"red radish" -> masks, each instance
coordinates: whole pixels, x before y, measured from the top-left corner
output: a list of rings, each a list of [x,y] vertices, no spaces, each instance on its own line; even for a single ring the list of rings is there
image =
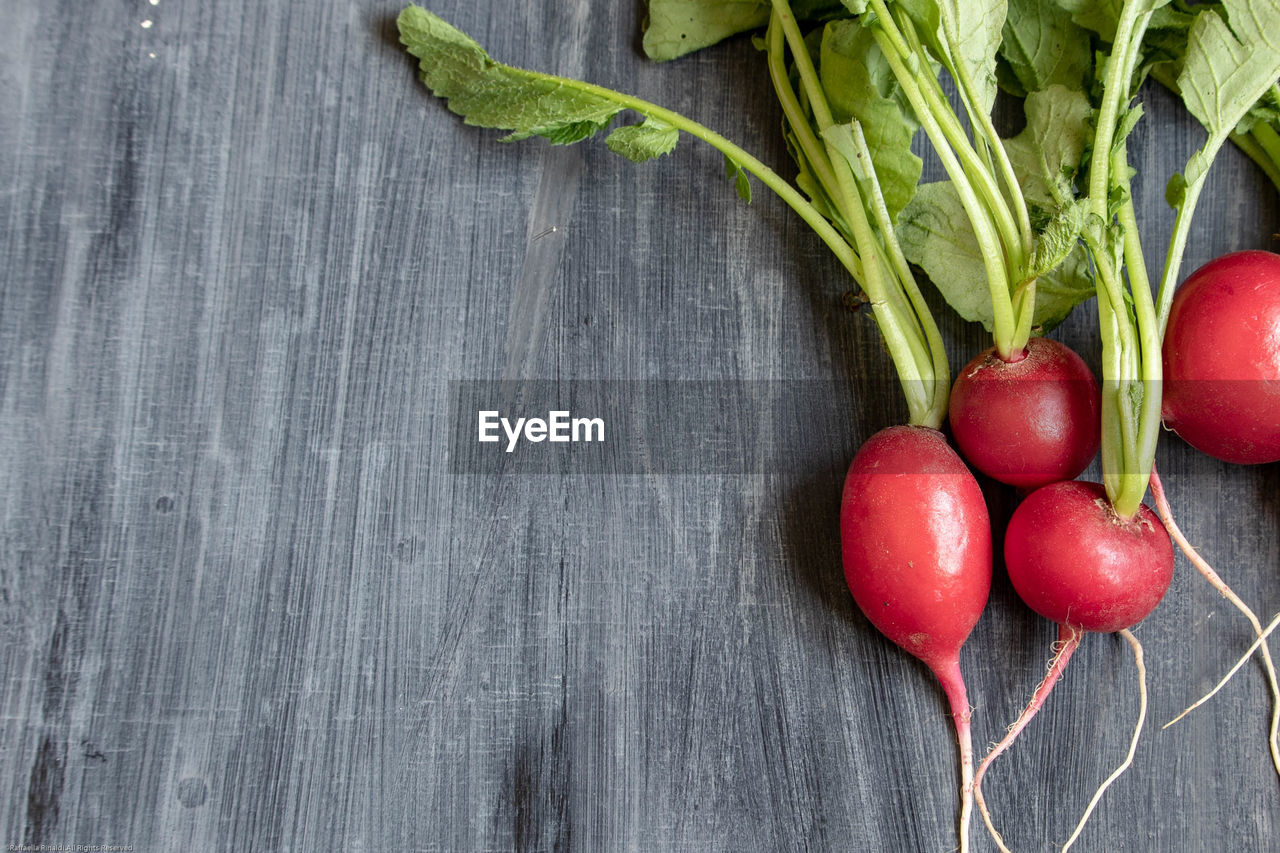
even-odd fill
[[[1164,424],[1202,452],[1224,461],[1240,464],[1257,464],[1280,460],[1280,256],[1268,252],[1242,251],[1221,256],[1196,270],[1175,292],[1163,345],[1164,379],[1163,416]]]
[[[937,676],[947,697],[957,733],[962,767],[961,844],[965,844],[972,793],[973,758],[970,731],[971,712],[959,664],[959,653],[987,602],[991,579],[992,548],[989,518],[981,491],[971,472],[938,431],[921,426],[897,426],[883,429],[865,442],[852,462],[845,481],[841,514],[843,564],[846,581],[858,607],[886,637],[925,663]]]
[[[1158,516],[1143,504],[1134,519],[1122,519],[1115,513],[1101,484],[1072,481],[1056,483],[1034,491],[1016,508],[1008,524],[1004,547],[1006,564],[1012,585],[1026,604],[1041,615],[1057,623],[1096,632],[1113,632],[1136,625],[1156,607],[1171,583],[1174,561],[1171,540]]]
[[[1133,647],[1143,685],[1138,732],[1145,716],[1145,678],[1140,645],[1128,629],[1144,619],[1156,608],[1171,583],[1174,565],[1172,542],[1158,516],[1143,504],[1130,520],[1118,516],[1101,484],[1071,481],[1052,484],[1033,491],[1015,510],[1005,531],[1004,556],[1010,580],[1021,599],[1039,614],[1059,624],[1059,641],[1049,672],[1006,737],[985,758],[975,774],[975,794],[982,814],[1002,850],[1006,849],[992,825],[981,790],[981,781],[992,761],[1005,750],[1041,708],[1086,631],[1120,633]],[[1064,850],[1075,840],[1104,789],[1127,767],[1135,751],[1133,746],[1124,764],[1100,787]]]
[[[949,419],[957,447],[971,465],[999,482],[1029,489],[1076,477],[1088,466],[1098,451],[1101,439],[1099,386],[1091,370],[1073,350],[1055,340],[1039,337],[1030,339],[1021,359],[1009,363],[1001,359],[994,347],[977,356],[958,375],[951,392]]]

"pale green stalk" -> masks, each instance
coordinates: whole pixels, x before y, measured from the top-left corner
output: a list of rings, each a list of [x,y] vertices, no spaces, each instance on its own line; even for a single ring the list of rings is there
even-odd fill
[[[612,101],[644,115],[658,119],[701,140],[725,155],[763,183],[795,211],[817,234],[854,278],[861,281],[863,276],[861,261],[854,249],[834,227],[802,194],[768,166],[745,150],[711,129],[680,114],[643,99],[585,82],[529,71],[524,73],[553,80],[560,85],[572,87]]]
[[[1025,269],[1028,255],[1033,244],[1034,237],[1028,211],[1016,173],[988,112],[976,108],[976,87],[964,62],[957,62],[949,69],[965,104],[976,137],[986,139],[988,148],[994,158],[1017,220],[1020,240],[1014,247],[1018,252],[1011,257],[1011,269],[1021,272]],[[959,55],[959,45],[952,41],[951,28],[944,28],[948,38],[948,47],[954,57]]]
[[[824,145],[813,132],[804,110],[791,86],[784,60],[784,35],[774,16],[771,20],[767,33],[767,62],[772,82],[787,122],[792,129],[809,164],[824,192],[837,183]],[[830,199],[831,203],[837,203],[837,199]]]
[[[894,67],[895,75],[912,101],[908,86],[918,92],[925,109],[935,120],[939,129],[953,148],[966,176],[985,205],[999,236],[1008,269],[1015,269],[1011,261],[1020,251],[1020,230],[992,173],[989,159],[978,152],[974,144],[983,142],[977,133],[971,141],[935,75],[929,72],[928,53],[910,21],[899,22],[891,17],[878,17],[877,40],[893,66],[893,60],[879,36],[885,34],[898,53],[899,66]],[[977,113],[976,108],[961,90],[961,97],[969,114]],[[914,61],[919,66],[915,74],[900,63]],[[922,108],[913,100],[912,107],[919,113]],[[873,5],[885,6],[883,0],[873,0]],[[1006,288],[1013,279],[1005,273]],[[898,76],[898,67],[904,68],[904,76]],[[937,146],[937,140],[930,134],[931,141]],[[886,6],[883,14],[889,14]]]
[[[939,122],[940,118],[955,118],[949,107],[933,104],[917,83],[915,75],[905,66],[903,57],[913,55],[900,32],[894,27],[882,0],[874,0],[882,26],[875,27],[873,32],[898,82],[930,139],[955,188],[972,226],[987,276],[993,311],[993,337],[1000,356],[1009,360],[1018,352],[1012,348],[1017,323],[1012,308],[1004,247],[990,216],[991,208],[980,199],[969,179],[969,175],[958,159],[957,150],[968,152],[967,156],[972,159],[976,156],[961,132],[958,148],[953,148],[953,141]]]
[[[1159,333],[1163,335],[1167,322],[1195,210],[1207,176],[1206,168],[1198,178],[1186,184],[1182,201],[1176,213],[1174,226],[1166,255],[1159,293]],[[1229,131],[1222,131],[1210,135],[1204,146],[1193,157],[1204,157],[1206,163],[1211,162],[1229,136]]]
[[[950,368],[941,335],[936,323],[896,238],[891,238],[884,241],[899,282],[905,291],[913,309],[919,326],[923,332],[928,343],[932,360],[932,375],[939,377],[948,377]],[[884,197],[877,182],[873,180],[869,182],[871,206],[878,227],[883,234],[894,235],[894,229]],[[933,403],[929,412],[930,425],[940,426],[946,414],[950,389],[948,381],[934,382]],[[856,148],[867,163],[872,163],[871,155],[860,124],[854,123],[853,132]]]
[[[826,160],[834,176],[837,198],[833,199],[849,227],[863,262],[863,274],[859,281],[871,300],[877,321],[897,370],[907,400],[911,423],[938,428],[943,416],[935,402],[938,377],[932,354],[921,341],[917,318],[898,287],[892,285],[885,273],[891,266],[868,218],[851,166],[826,144]],[[780,30],[790,48],[810,107],[821,132],[834,127],[835,123],[803,37],[786,0],[775,0],[770,30]],[[802,126],[811,134],[777,52],[777,35],[770,35],[771,61],[782,73],[771,74],[783,106],[792,110],[788,118],[795,130]],[[833,189],[829,184],[826,188],[829,195]]]
[[[1254,124],[1253,133],[1254,137],[1273,165],[1280,165],[1280,135],[1271,125],[1261,122]]]
[[[1097,225],[1111,223],[1109,204],[1111,188],[1118,186],[1127,193],[1127,163],[1123,144],[1116,153],[1116,163],[1111,161],[1120,108],[1130,100],[1130,83],[1150,12],[1139,12],[1139,2],[1125,2],[1113,42],[1117,50],[1108,63],[1108,83],[1099,112],[1090,170],[1089,203],[1096,225],[1085,230],[1085,242],[1093,255],[1100,285],[1098,304],[1103,343],[1102,448],[1103,476],[1109,500],[1120,517],[1131,518],[1139,508],[1150,471],[1150,461],[1143,462],[1147,443],[1143,436],[1149,428],[1144,423],[1155,396],[1157,430],[1159,397],[1159,339],[1151,313],[1139,309],[1140,289],[1144,289],[1150,302],[1149,284],[1134,288],[1136,329],[1130,320],[1124,298],[1124,284],[1106,246],[1106,234]],[[1131,261],[1131,282],[1147,282],[1135,224],[1122,206],[1120,227],[1124,230],[1124,258]],[[1133,393],[1143,393],[1138,419],[1134,421]],[[1156,370],[1154,385],[1144,382]]]
[[[836,125],[835,121],[805,40],[787,0],[774,0],[771,26],[779,26],[791,51],[805,93],[821,134]],[[825,189],[829,195],[835,190],[837,208],[852,229],[852,219],[858,215],[852,208],[863,209],[863,201],[849,164],[843,163],[843,158],[827,146],[827,162],[831,164],[835,179],[834,187],[828,185]],[[895,324],[899,329],[909,324],[912,311],[898,287],[887,287],[882,292],[886,308],[893,311]],[[921,375],[930,375],[932,371],[930,360],[919,335],[905,337]],[[883,263],[882,248],[876,240],[871,245],[854,240],[861,257],[874,250]],[[864,256],[864,269],[868,265]],[[892,229],[885,234],[893,234]]]

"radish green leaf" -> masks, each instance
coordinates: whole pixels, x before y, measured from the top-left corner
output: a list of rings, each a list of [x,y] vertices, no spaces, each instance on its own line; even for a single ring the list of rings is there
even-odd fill
[[[923,161],[909,149],[919,125],[871,31],[856,19],[842,19],[827,23],[821,38],[819,69],[820,78],[836,123],[846,123],[856,118],[862,126],[891,219],[895,219],[914,194],[922,173]]]
[[[1087,91],[1093,57],[1088,32],[1072,21],[1070,15],[1060,7],[1038,0],[1010,0],[1000,50],[1001,63],[997,70],[1003,86],[1020,97],[1056,84],[1079,91]]]

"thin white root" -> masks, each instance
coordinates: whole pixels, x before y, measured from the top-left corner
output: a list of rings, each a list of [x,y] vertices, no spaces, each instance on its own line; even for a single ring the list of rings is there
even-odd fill
[[[1259,641],[1251,648],[1256,650],[1260,645],[1263,663],[1272,697],[1272,706],[1268,739],[1271,755],[1276,772],[1280,776],[1280,688],[1275,667],[1258,617],[1231,589],[1188,541],[1174,520],[1159,476],[1153,463],[1150,479],[1150,486],[1157,510],[1168,532],[1191,563],[1214,588],[1248,619]],[[1223,685],[1220,685],[1164,728],[1166,728],[1213,695]]]
[[[1085,632],[1073,626],[1060,625],[1058,638],[1052,645],[1053,655],[1049,662],[1045,676],[1037,686],[1030,701],[1013,724],[1008,727],[1007,734],[1001,742],[992,746],[975,773],[973,784],[974,795],[979,811],[988,831],[1001,853],[1012,853],[995,827],[981,788],[982,779],[992,762],[1007,749],[1041,708],[1079,644]]]
[[[1133,761],[1144,724],[1147,708],[1146,672],[1142,647],[1136,637],[1127,629],[1122,629],[1119,633],[1130,645],[1133,651],[1139,678],[1139,713],[1128,753],[1125,759],[1100,786],[1091,799],[1074,831],[1062,847],[1062,852],[1066,853],[1078,838],[1091,814],[1099,802],[1106,789],[1127,770]]]
[[[1272,620],[1265,629],[1261,630],[1258,637],[1248,649],[1215,687],[1176,717],[1165,724],[1162,728],[1167,728],[1178,722],[1215,695],[1232,677],[1235,673],[1247,663],[1254,653],[1280,624],[1280,612]]]
[[[972,755],[971,734],[966,730],[962,736],[960,747],[962,756],[967,753],[968,759],[962,758],[961,807],[959,821],[959,853],[968,853],[970,846],[970,829],[972,818],[973,801],[972,792],[972,778],[974,769]]]
[[[984,799],[978,799],[978,805],[981,816],[988,830],[989,834],[997,846],[1001,853],[1012,853],[1005,843],[1001,834],[995,827]]]

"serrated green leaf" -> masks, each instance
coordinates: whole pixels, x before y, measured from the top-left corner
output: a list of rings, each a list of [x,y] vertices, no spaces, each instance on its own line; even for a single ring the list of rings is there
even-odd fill
[[[1228,14],[1221,2],[1201,2],[1191,5],[1185,0],[1176,0],[1172,4],[1161,9],[1154,15],[1143,44],[1144,60],[1149,64],[1151,76],[1181,97],[1179,78],[1183,71],[1192,27],[1200,13],[1212,11],[1221,18]],[[1249,136],[1257,128],[1270,139],[1276,127],[1280,127],[1280,107],[1268,91],[1240,117],[1230,135],[1231,140],[1259,165],[1273,182],[1280,186],[1280,165],[1268,152],[1269,146],[1260,146],[1257,139]],[[1181,205],[1185,196],[1186,181],[1180,178],[1181,183],[1165,194],[1171,204]]]
[[[1006,0],[899,0],[898,4],[914,22],[926,44],[938,59],[963,67],[975,88],[976,108],[983,113],[990,113],[996,94],[996,59],[1007,11]],[[953,52],[950,45],[955,45],[957,49]]]
[[[588,137],[606,127],[623,108],[616,103],[572,85],[572,81],[515,68],[493,61],[478,43],[442,19],[419,7],[409,6],[397,18],[401,41],[410,53],[419,59],[420,78],[435,95],[447,99],[449,109],[462,116],[467,124],[513,131],[505,140],[512,141],[538,135],[558,144],[569,144]]]
[[[678,142],[679,132],[675,127],[655,118],[648,118],[638,124],[621,126],[612,131],[606,139],[606,143],[611,150],[637,163],[663,156],[673,150]]]
[[[1222,0],[1222,14],[1212,9],[1201,12],[1191,27],[1183,68],[1178,77],[1178,88],[1189,111],[1213,134],[1231,132],[1280,76],[1280,0]]]
[[[1091,123],[1093,108],[1083,92],[1058,85],[1054,85],[1028,96],[1024,103],[1027,122],[1023,132],[1003,143],[1029,205],[1040,211],[1040,220],[1050,219],[1076,195],[1074,184],[1076,178],[1082,171],[1085,151],[1092,139],[1093,129]]]
[[[819,75],[835,120],[844,124],[856,118],[862,125],[890,217],[895,218],[915,193],[923,168],[923,161],[909,149],[919,125],[870,29],[853,18],[829,22],[823,31],[819,52]]]
[[[1085,200],[1079,199],[1063,207],[1053,219],[1038,233],[1030,262],[1029,277],[1041,278],[1054,271],[1076,249],[1081,234],[1088,220],[1089,208]]]
[[[1088,91],[1092,60],[1089,33],[1074,22],[1068,12],[1043,0],[1009,0],[999,54],[1007,70],[1008,87],[1022,97],[1057,84],[1078,91]]]
[[[897,234],[908,260],[923,269],[951,307],[964,319],[982,323],[989,332],[993,329],[994,320],[984,264],[968,218],[953,186],[948,182],[922,184],[916,197],[900,215]],[[1083,248],[1076,245],[1053,271],[1038,277],[1032,325],[1046,331],[1061,322],[1073,307],[1093,296],[1094,288]]]
[[[984,264],[978,250],[969,219],[951,182],[935,182],[921,185],[915,197],[900,215],[897,230],[899,241],[908,260],[923,269],[950,306],[965,320],[981,322],[990,332],[993,328],[994,320]]]

